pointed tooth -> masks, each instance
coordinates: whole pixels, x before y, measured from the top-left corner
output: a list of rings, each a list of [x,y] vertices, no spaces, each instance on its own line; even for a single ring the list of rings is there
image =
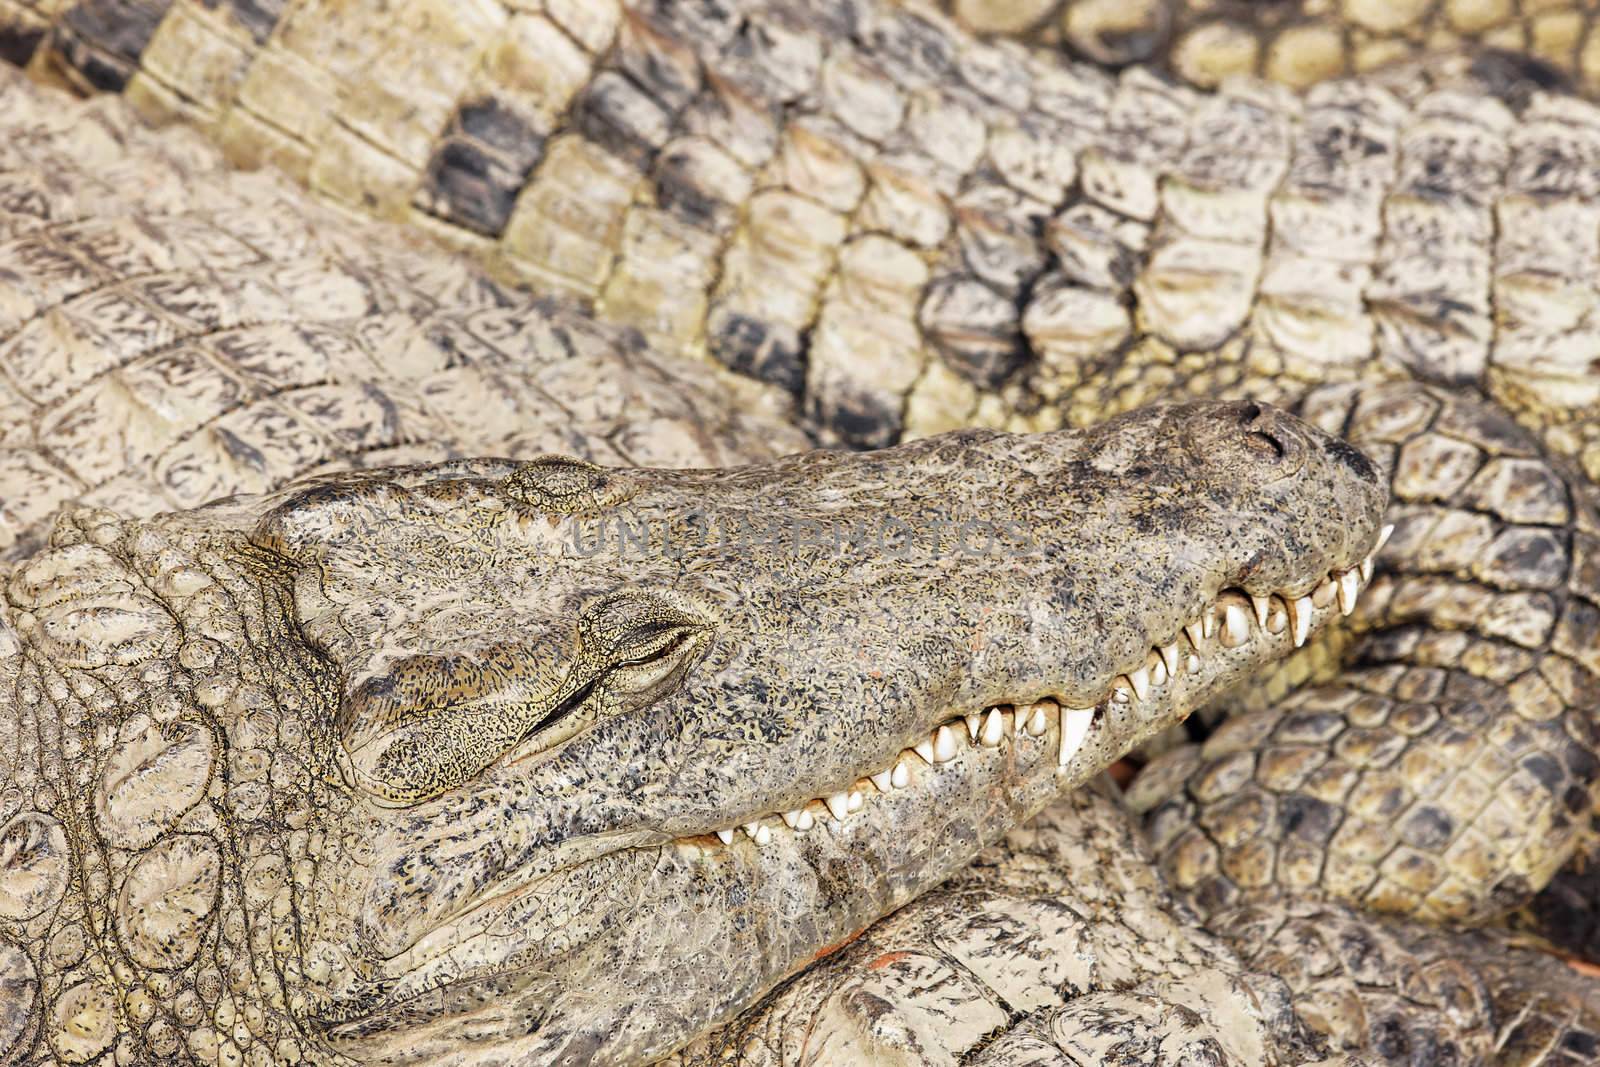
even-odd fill
[[[910,775],[909,768],[903,760],[897,762],[891,773],[891,785],[897,789],[904,788],[910,783]]]
[[[798,825],[803,809],[795,809],[795,810],[783,812],[781,816],[786,825],[791,829],[796,829]]]
[[[1394,524],[1385,524],[1381,528],[1374,547],[1370,555],[1376,557],[1382,550],[1389,540],[1395,528]]]
[[[1374,572],[1375,566],[1374,556],[1370,554],[1359,564],[1359,572],[1363,583],[1370,583]]]
[[[1179,650],[1176,641],[1159,647],[1157,651],[1165,666],[1169,676],[1175,676],[1178,671],[1178,660]]]
[[[1332,578],[1326,578],[1311,592],[1311,598],[1314,606],[1320,609],[1328,608],[1334,601],[1336,597],[1336,584]]]
[[[1026,727],[1027,732],[1030,736],[1037,737],[1043,735],[1048,727],[1048,715],[1044,702],[1033,704],[1027,720]]]
[[[1061,715],[1061,743],[1058,758],[1058,767],[1067,764],[1081,746],[1093,721],[1095,712],[1094,708],[1078,709],[1063,708]]]
[[[1288,618],[1286,609],[1279,604],[1275,604],[1268,616],[1266,628],[1271,634],[1282,634],[1287,627]]]
[[[847,798],[848,811],[852,813],[858,811],[864,806],[865,800],[864,793],[858,789],[850,792]]]
[[[758,846],[764,846],[770,843],[771,839],[771,829],[765,824],[761,824],[758,828],[755,836],[755,840]]]
[[[1113,701],[1120,704],[1125,704],[1130,702],[1131,696],[1130,690],[1124,685],[1118,684],[1113,687],[1112,696]]]
[[[849,794],[841,792],[824,798],[825,805],[834,818],[842,821],[849,814]]]
[[[1184,630],[1190,641],[1192,647],[1197,651],[1201,649],[1204,636],[1202,623],[1197,620],[1186,623]]]
[[[1126,676],[1131,687],[1137,697],[1141,700],[1147,700],[1150,694],[1151,686],[1149,672],[1142,666],[1129,672]]]
[[[1186,660],[1186,668],[1190,674],[1198,674],[1201,666],[1201,661],[1198,655],[1191,653]]]
[[[1359,583],[1360,579],[1357,570],[1352,568],[1343,572],[1338,579],[1338,601],[1342,615],[1349,616],[1354,608],[1360,588]]]
[[[1229,603],[1225,609],[1221,640],[1225,647],[1239,647],[1248,642],[1250,635],[1250,615],[1243,605],[1238,603]]]
[[[930,738],[925,737],[914,746],[912,750],[926,763],[931,765],[935,762],[933,744]]]
[[[933,751],[936,762],[944,762],[954,758],[958,751],[956,733],[947,725],[941,725],[935,733],[933,740]]]
[[[1309,634],[1313,612],[1313,602],[1311,596],[1304,596],[1289,602],[1290,624],[1293,634],[1294,647],[1298,648],[1304,645]]]
[[[963,717],[968,731],[970,740],[977,741],[983,718],[981,714],[974,714]]]
[[[811,811],[807,808],[802,808],[799,813],[795,828],[799,832],[805,832],[813,828],[816,822],[815,817]]]
[[[731,845],[733,838],[734,831],[731,829],[720,829],[715,832],[724,845]]]
[[[1153,650],[1147,660],[1146,667],[1153,685],[1158,686],[1165,685],[1170,676],[1164,659]]]
[[[869,776],[870,780],[880,793],[887,794],[892,787],[892,769],[885,769]]]
[[[1002,712],[997,708],[991,708],[983,722],[979,738],[980,742],[987,747],[994,747],[999,745],[1004,736],[1004,718]]]
[[[1270,608],[1270,595],[1264,596],[1253,594],[1249,594],[1258,627],[1265,629]]]
[[[1207,607],[1202,616],[1202,630],[1205,637],[1210,638],[1215,636],[1218,628],[1217,608],[1214,604]]]

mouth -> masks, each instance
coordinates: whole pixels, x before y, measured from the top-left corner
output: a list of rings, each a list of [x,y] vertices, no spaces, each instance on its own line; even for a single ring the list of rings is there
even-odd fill
[[[1213,694],[1265,662],[1304,646],[1312,632],[1337,615],[1349,616],[1373,575],[1374,561],[1394,528],[1385,524],[1369,554],[1356,565],[1331,571],[1305,589],[1256,593],[1237,587],[1225,589],[1167,640],[1151,646],[1141,661],[1120,672],[1103,698],[1093,704],[1073,703],[1049,693],[950,716],[888,763],[862,774],[850,785],[791,809],[772,811],[742,823],[675,840],[686,845],[733,848],[741,838],[760,849],[775,844],[784,835],[804,835],[828,823],[842,824],[867,814],[902,790],[914,789],[942,766],[963,763],[975,774],[988,760],[961,760],[967,753],[1005,755],[1006,749],[1022,744],[1038,747],[1053,741],[1057,779],[1062,788],[1079,784],[1135,746],[1184,718]]]
[[[1057,796],[1088,781],[1130,749],[1172,725],[1266,664],[1304,645],[1313,631],[1354,609],[1390,528],[1385,527],[1367,558],[1298,587],[1268,593],[1228,587],[1136,662],[1127,664],[1097,702],[1070,702],[1053,693],[1026,694],[1013,701],[949,715],[884,765],[865,768],[856,779],[800,805],[702,832],[645,841],[616,841],[601,855],[477,902],[387,964],[393,979],[384,1013],[404,1008],[410,1021],[457,1014],[427,1006],[441,986],[494,988],[530,971],[530,957],[514,931],[530,926],[530,916],[578,886],[612,885],[587,907],[595,915],[655,894],[664,899],[717,898],[710,886],[752,902],[745,915],[792,917],[800,900],[812,922],[803,945],[785,925],[757,928],[709,901],[701,920],[705,942],[731,950],[744,944],[748,974],[727,973],[727,1005],[734,1005],[839,944],[966,864],[979,849],[1030,817]],[[628,943],[606,950],[611,958],[644,962],[669,954],[652,923],[613,928]],[[333,1010],[323,1021],[374,1024],[367,1010]],[[450,945],[476,956],[471,974],[462,975]],[[582,988],[585,963],[571,959],[570,985]],[[781,972],[753,969],[762,959],[785,958]]]

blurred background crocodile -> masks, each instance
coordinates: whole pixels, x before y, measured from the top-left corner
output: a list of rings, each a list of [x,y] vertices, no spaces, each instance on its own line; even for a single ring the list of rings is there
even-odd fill
[[[6,534],[14,557],[40,548],[52,511],[77,499],[132,516],[365,462],[557,450],[613,462],[721,463],[793,450],[786,396],[815,440],[873,446],[965,424],[1041,429],[1085,424],[1152,400],[1252,397],[1289,405],[1365,448],[1392,483],[1396,530],[1363,605],[1232,703],[1241,714],[1204,746],[1166,755],[1134,784],[1153,844],[1186,905],[1123,871],[1042,873],[1085,837],[1106,846],[1101,856],[1143,847],[1116,831],[1115,808],[1088,794],[685,1054],[797,1063],[811,1055],[948,1062],[1090,1062],[1195,1052],[1245,1063],[1360,1048],[1394,1062],[1585,1062],[1593,1056],[1595,996],[1585,981],[1501,934],[1443,934],[1414,923],[1494,921],[1519,907],[1590,844],[1595,673],[1600,670],[1593,480],[1596,241],[1594,109],[1560,82],[1580,84],[1590,17],[1582,10],[1508,12],[1471,24],[1457,4],[1430,7],[1386,37],[1413,51],[1432,40],[1458,49],[1448,60],[1309,89],[1231,82],[1209,95],[1151,77],[1144,66],[1113,77],[1004,40],[976,42],[934,11],[865,5],[172,5],[9,6],[13,59],[81,87],[120,89],[142,115],[196,125],[237,163],[275,162],[327,203],[393,219],[476,255],[498,282],[395,233],[354,236],[278,181],[231,175],[194,138],[129,131],[123,111],[101,102],[78,112],[9,83],[20,282],[5,354]],[[1118,938],[1138,964],[1062,975],[1057,947],[1099,933],[1080,953],[1112,961],[1110,900],[1152,900],[1167,918]],[[1543,65],[1420,32],[1449,25],[1498,47],[1552,39],[1546,14],[1565,18],[1570,47]],[[1275,42],[1330,15],[1283,5],[1222,11],[1252,37]],[[1234,604],[1249,635],[1295,636],[1298,597]],[[1522,917],[1543,936],[1591,950],[1548,921],[1582,908],[1584,871],[1569,868],[1561,908]],[[956,945],[1045,945],[987,969]],[[98,244],[66,224],[107,210],[121,219]],[[1341,48],[1380,39],[1355,11],[1339,23]],[[1165,36],[1147,54],[1200,83]],[[1223,986],[1173,988],[1177,969],[1230,977]],[[149,237],[151,219],[179,218],[186,244]],[[1174,1003],[1192,1033],[1148,1036]],[[1308,603],[1327,612],[1342,590],[1329,582]],[[236,352],[230,333],[279,329]]]

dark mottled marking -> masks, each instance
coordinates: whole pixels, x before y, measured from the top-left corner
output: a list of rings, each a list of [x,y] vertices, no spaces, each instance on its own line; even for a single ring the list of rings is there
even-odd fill
[[[1497,97],[1515,110],[1521,110],[1537,92],[1573,93],[1575,89],[1570,79],[1556,67],[1530,54],[1487,48],[1476,58],[1469,69],[1470,76],[1488,93]]]
[[[441,145],[430,162],[424,191],[419,191],[419,203],[432,213],[487,236],[499,236],[508,222],[521,186],[520,180],[500,165],[485,151],[470,141],[450,140]]]
[[[268,462],[264,454],[229,430],[218,426],[213,431],[229,455],[241,463],[259,471],[268,470]]]
[[[288,0],[202,0],[204,7],[213,10],[224,8],[249,32],[256,44],[263,44],[271,35],[282,15]]]
[[[767,323],[738,313],[726,313],[713,323],[709,339],[709,347],[714,356],[732,370],[780,386],[797,395],[803,390],[805,378],[804,350],[798,333],[791,328]]]
[[[1282,834],[1287,837],[1295,837],[1308,842],[1326,843],[1339,824],[1340,810],[1320,799],[1298,794],[1290,794],[1280,800],[1279,821]]]
[[[489,237],[498,236],[504,231],[526,179],[542,155],[546,139],[527,120],[491,97],[463,103],[452,120],[452,131],[436,150],[428,165],[426,181],[417,198],[420,207],[442,218]]]
[[[494,98],[486,98],[462,103],[454,119],[455,126],[466,136],[491,148],[501,155],[508,166],[525,176],[537,163],[543,154],[545,138],[527,119]]]
[[[575,125],[584,136],[643,170],[656,150],[662,146],[669,130],[666,112],[636,85],[615,71],[603,71],[589,83],[574,106]]]
[[[1522,760],[1521,766],[1532,775],[1553,794],[1557,793],[1565,783],[1566,777],[1561,767],[1549,756],[1541,752],[1532,754]]]
[[[1454,821],[1444,810],[1431,806],[1422,806],[1413,811],[1400,826],[1400,839],[1412,847],[1432,852],[1443,849],[1452,839],[1455,829]]]
[[[47,33],[42,26],[30,26],[13,22],[0,25],[0,60],[19,67],[26,66]]]
[[[819,424],[827,427],[850,445],[865,448],[878,448],[887,447],[899,438],[902,426],[900,411],[890,408],[875,397],[863,395],[844,396],[826,404],[813,392],[807,397],[809,413]]]
[[[96,87],[108,91],[120,91],[137,68],[139,59],[169,7],[171,0],[85,0],[68,11],[60,20],[55,37],[56,47],[68,63]]]

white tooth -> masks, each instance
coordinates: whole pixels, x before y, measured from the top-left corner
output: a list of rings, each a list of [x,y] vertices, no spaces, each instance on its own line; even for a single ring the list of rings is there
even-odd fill
[[[849,812],[849,798],[848,794],[840,792],[824,798],[825,805],[834,818],[842,821]]]
[[[1285,609],[1275,606],[1269,614],[1266,627],[1269,632],[1275,634],[1282,634],[1287,626],[1287,615]]]
[[[1354,569],[1349,569],[1339,576],[1338,583],[1338,597],[1341,613],[1345,616],[1350,615],[1354,608],[1359,590],[1359,573]]]
[[[1389,540],[1395,528],[1394,524],[1385,524],[1380,530],[1377,540],[1371,554],[1374,557],[1380,553]]]
[[[1061,714],[1061,743],[1058,758],[1058,767],[1067,764],[1081,746],[1093,721],[1095,712],[1094,708],[1078,709],[1064,709]]]
[[[1363,560],[1359,566],[1359,571],[1363,582],[1368,583],[1371,581],[1374,571],[1375,564],[1373,555],[1369,554]]]
[[[743,829],[749,837],[759,845],[765,845],[771,842],[771,830],[764,824],[757,822],[753,822],[744,825]]]
[[[789,828],[793,829],[797,828],[803,809],[795,809],[797,810],[783,812],[781,816],[783,820]]]
[[[889,768],[884,770],[870,775],[870,780],[880,793],[888,794],[892,786],[892,772]]]
[[[731,845],[734,831],[731,829],[720,829],[715,832],[724,845]]]
[[[963,717],[971,740],[977,741],[983,717],[979,714],[973,714]]]
[[[1149,663],[1148,669],[1153,685],[1160,686],[1165,685],[1170,676],[1165,661],[1161,657],[1153,655]]]
[[[1237,603],[1229,603],[1225,609],[1222,636],[1222,643],[1227,647],[1239,647],[1248,642],[1250,634],[1250,615],[1243,606]]]
[[[1126,676],[1137,697],[1141,700],[1147,700],[1150,694],[1150,679],[1148,671],[1143,667],[1139,667],[1130,672]]]
[[[1004,716],[998,708],[991,708],[983,723],[979,739],[984,746],[994,747],[999,745],[1004,735]]]
[[[903,760],[896,763],[891,773],[891,783],[894,788],[904,788],[910,783],[910,773],[908,767]]]
[[[1205,637],[1210,638],[1216,635],[1218,622],[1216,605],[1210,605],[1205,610],[1202,616],[1202,630]]]
[[[857,790],[853,790],[848,795],[847,801],[848,811],[852,813],[860,810],[864,805],[864,794]]]
[[[1129,703],[1131,695],[1128,689],[1120,684],[1113,687],[1112,698],[1116,703],[1123,704]]]
[[[1179,651],[1177,643],[1172,643],[1158,647],[1157,651],[1165,665],[1167,672],[1171,675],[1176,675],[1178,668],[1178,659]]]
[[[1193,648],[1197,651],[1201,648],[1204,635],[1202,623],[1198,621],[1193,621],[1185,625],[1184,630],[1188,637]]]
[[[934,763],[934,751],[931,739],[926,737],[917,743],[912,749],[922,760],[930,765]]]
[[[1186,667],[1189,673],[1194,674],[1199,673],[1201,665],[1200,658],[1194,654],[1190,654],[1187,658],[1186,663]]]
[[[1320,609],[1329,607],[1334,601],[1336,596],[1336,583],[1330,578],[1326,578],[1312,591],[1311,596],[1314,606]]]
[[[1033,705],[1027,721],[1026,728],[1029,735],[1036,737],[1043,735],[1048,727],[1048,718],[1043,702]]]
[[[1265,629],[1270,605],[1270,596],[1263,596],[1249,593],[1258,627]]]
[[[933,746],[934,758],[936,762],[944,762],[954,758],[958,751],[956,735],[947,725],[941,725],[935,733],[933,740]]]
[[[1303,647],[1309,634],[1313,612],[1313,602],[1311,597],[1303,596],[1289,603],[1290,624],[1292,628],[1295,648]]]
[[[815,817],[809,809],[801,809],[796,823],[795,828],[798,832],[805,832],[811,829],[815,826]]]

